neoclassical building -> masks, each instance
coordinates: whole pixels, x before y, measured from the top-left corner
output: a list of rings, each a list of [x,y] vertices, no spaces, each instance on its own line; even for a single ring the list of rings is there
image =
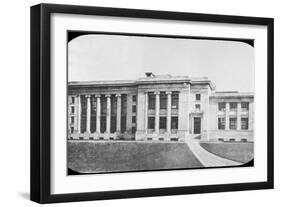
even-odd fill
[[[187,139],[196,136],[205,141],[220,140],[229,141],[253,141],[254,133],[254,93],[241,93],[234,91],[216,92],[214,83],[205,77],[199,78],[191,78],[187,76],[155,75],[147,72],[145,77],[130,81],[104,81],[82,82],[68,82],[68,139],[85,140],[162,140],[166,141],[170,140],[175,141]]]

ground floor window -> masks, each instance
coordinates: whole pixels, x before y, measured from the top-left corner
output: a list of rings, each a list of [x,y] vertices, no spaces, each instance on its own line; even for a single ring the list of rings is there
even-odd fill
[[[219,117],[218,120],[218,129],[223,130],[225,129],[225,118],[221,117]]]
[[[248,118],[243,118],[245,117],[241,118],[241,129],[244,130],[248,130]]]
[[[71,129],[71,133],[74,133],[74,127],[69,128]]]
[[[166,117],[160,117],[159,122],[159,128],[162,129],[166,129],[167,120]]]
[[[103,133],[106,131],[106,116],[101,116],[100,121],[100,128],[101,126],[100,130],[102,134]]]
[[[90,125],[91,129],[90,131],[93,133],[96,131],[96,116],[92,115],[91,116],[91,127]]]
[[[148,129],[155,129],[155,117],[148,117]]]
[[[124,133],[126,130],[126,115],[122,115],[121,118],[121,133]]]
[[[237,130],[237,118],[230,118],[229,121],[229,129],[235,130],[236,128]]]
[[[177,130],[178,128],[178,117],[171,117],[171,129],[173,129]]]
[[[111,116],[110,132],[112,133],[116,132],[116,116]]]

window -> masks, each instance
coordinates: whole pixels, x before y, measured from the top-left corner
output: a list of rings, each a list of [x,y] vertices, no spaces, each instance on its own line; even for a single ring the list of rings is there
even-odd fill
[[[177,92],[172,92],[172,101],[171,99],[172,104],[171,108],[174,109],[178,109],[179,95],[179,93]]]
[[[135,113],[136,111],[136,105],[133,105],[132,108],[132,112]]]
[[[196,110],[200,110],[200,104],[195,104],[195,108]]]
[[[148,117],[148,129],[155,129],[155,117]]]
[[[155,109],[155,95],[153,93],[149,93],[148,96],[148,109]]]
[[[226,103],[222,102],[223,103],[219,103],[218,106],[219,111],[225,111],[226,105]]]
[[[121,97],[121,114],[124,115],[127,113],[127,95],[126,94],[122,94]]]
[[[136,123],[136,116],[132,116],[132,123]]]
[[[242,110],[247,111],[249,110],[249,102],[241,102],[241,106]]]
[[[74,104],[75,102],[75,97],[71,97],[71,103]]]
[[[74,116],[72,116],[71,119],[71,124],[74,124]]]
[[[233,130],[235,130],[237,127],[237,118],[230,118],[229,121],[229,128]]]
[[[133,95],[132,98],[133,102],[136,102],[136,95]]]
[[[241,129],[244,130],[248,130],[248,118],[241,118]]]
[[[230,102],[230,110],[233,111],[237,110],[237,103],[235,102]]]
[[[75,111],[75,107],[73,105],[71,108],[71,113],[74,113]]]
[[[104,133],[106,130],[106,116],[101,116],[100,119],[100,129],[101,133]]]
[[[225,129],[225,118],[219,117],[218,120],[218,129],[223,130]]]
[[[122,116],[121,117],[121,133],[124,133],[126,130],[126,116],[124,115]]]
[[[171,129],[178,129],[178,117],[171,117]]]
[[[160,117],[160,118],[159,122],[160,120],[159,127],[161,129],[166,129],[166,125],[167,121],[166,117]]]
[[[136,127],[132,127],[132,132],[133,134],[136,133]]]
[[[160,109],[167,109],[167,97],[165,93],[166,92],[161,92],[160,95]]]
[[[74,133],[74,127],[69,128],[71,129],[71,133]]]
[[[110,126],[110,132],[112,133],[116,132],[116,126],[117,120],[116,116],[111,116],[111,118],[110,123],[111,121]]]
[[[196,101],[200,101],[201,99],[201,94],[196,94]]]

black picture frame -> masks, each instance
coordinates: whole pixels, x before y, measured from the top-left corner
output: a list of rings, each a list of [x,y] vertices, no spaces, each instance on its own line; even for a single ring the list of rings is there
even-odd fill
[[[274,20],[270,18],[250,17],[207,14],[144,10],[80,6],[67,5],[45,4],[40,4],[31,7],[31,34],[30,38],[31,46],[31,55],[30,59],[31,65],[31,135],[30,139],[31,143],[30,159],[31,163],[30,186],[30,200],[40,203],[46,203],[63,202],[97,200],[157,196],[218,192],[264,189],[272,189],[274,186],[274,148],[273,144],[274,130],[274,72],[273,68],[274,58]],[[229,184],[209,185],[144,189],[114,191],[98,192],[91,192],[68,194],[51,194],[51,179],[50,175],[51,165],[50,155],[51,145],[50,136],[51,124],[51,87],[50,82],[51,78],[50,63],[50,33],[51,29],[50,17],[52,13],[59,13],[121,17],[127,17],[153,19],[169,20],[203,22],[214,23],[225,23],[255,25],[262,25],[267,27],[267,41],[268,45],[267,50],[267,115],[267,181],[263,182],[256,182]]]

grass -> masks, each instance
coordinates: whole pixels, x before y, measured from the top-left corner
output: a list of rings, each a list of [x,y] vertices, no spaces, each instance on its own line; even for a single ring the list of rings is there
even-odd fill
[[[194,168],[204,167],[193,154],[185,143],[177,142],[136,142],[132,141],[118,142],[101,141],[79,142],[70,142],[68,144],[68,152],[67,156],[68,162],[68,168],[81,173],[115,172],[130,171],[156,170],[165,169]]]
[[[229,159],[235,161],[246,163],[253,159],[254,155],[253,156],[254,150],[253,143],[249,142],[245,143],[225,142],[205,143],[204,142],[199,144],[206,150],[221,157]]]

